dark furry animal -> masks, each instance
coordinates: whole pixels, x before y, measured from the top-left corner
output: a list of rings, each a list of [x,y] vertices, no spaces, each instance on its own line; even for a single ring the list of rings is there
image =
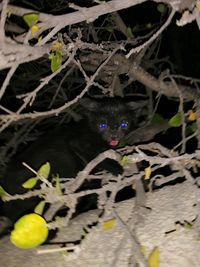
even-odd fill
[[[133,127],[133,115],[131,111],[132,107],[121,99],[110,98],[98,101],[87,99],[83,99],[80,104],[84,107],[86,118],[76,123],[71,123],[65,127],[61,127],[58,129],[47,133],[25,149],[22,153],[15,156],[8,165],[5,173],[0,182],[1,186],[10,194],[21,194],[28,191],[21,186],[27,179],[35,175],[21,164],[25,162],[34,169],[38,170],[41,165],[49,160],[51,167],[51,174],[59,174],[59,177],[75,177],[79,171],[85,167],[89,161],[96,157],[100,153],[110,148],[118,147],[120,141]],[[13,222],[26,213],[31,212],[39,201],[38,197],[29,199],[12,201],[3,203],[4,215]],[[107,159],[100,164],[99,168],[107,170],[116,175],[123,172],[122,168],[115,160]]]

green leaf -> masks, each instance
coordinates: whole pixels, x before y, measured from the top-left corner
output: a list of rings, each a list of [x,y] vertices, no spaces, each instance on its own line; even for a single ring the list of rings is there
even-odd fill
[[[182,123],[182,115],[179,111],[177,114],[172,117],[169,121],[170,122],[168,122],[171,127],[180,127]]]
[[[134,36],[132,32],[132,31],[131,27],[127,27],[126,30],[126,34],[127,38],[133,38]]]
[[[62,61],[62,53],[61,51],[57,51],[53,53],[52,52],[49,56],[50,61],[51,59],[51,68],[52,72],[54,72],[58,70],[61,65]]]
[[[155,124],[161,124],[165,122],[166,122],[166,118],[165,120],[160,114],[156,113],[155,113],[152,119],[152,123]]]
[[[112,33],[113,31],[113,26],[111,24],[107,24],[105,28],[108,32]]]
[[[160,13],[164,13],[166,10],[166,6],[163,4],[161,3],[157,5],[157,9]]]
[[[193,225],[190,223],[184,223],[183,227],[186,229],[190,230],[191,228],[192,230]]]
[[[44,210],[45,205],[45,201],[40,201],[38,205],[35,207],[34,212],[40,215],[42,215]]]
[[[129,156],[125,155],[125,157],[124,155],[120,161],[120,165],[122,166],[125,166],[129,161]]]
[[[191,125],[191,130],[192,128],[193,134],[198,128],[198,124],[195,122],[194,121]]]
[[[60,185],[60,180],[58,175],[55,177],[56,181],[56,191],[61,194],[62,194],[62,191]]]
[[[36,177],[34,177],[27,180],[27,181],[22,184],[22,188],[23,187],[27,189],[32,189],[36,184],[38,180],[38,178]]]
[[[42,176],[47,179],[49,175],[50,171],[50,166],[49,162],[47,162],[41,166],[37,172],[37,176],[35,177],[30,178],[22,184],[23,187],[27,189],[32,189],[36,184],[38,180],[38,176]]]
[[[187,136],[194,133],[197,129],[198,127],[196,122],[193,123],[188,125],[187,124],[186,130],[186,134]]]
[[[0,186],[0,197],[2,197],[8,193],[3,189],[4,188]]]
[[[49,175],[50,171],[50,164],[51,163],[47,162],[41,166],[37,172],[38,176],[40,176],[40,175],[47,179]]]
[[[39,14],[37,13],[30,13],[23,15],[23,18],[26,23],[29,27],[30,28],[37,23],[39,18]]]
[[[152,24],[150,22],[146,24],[146,28],[151,29],[152,28]]]

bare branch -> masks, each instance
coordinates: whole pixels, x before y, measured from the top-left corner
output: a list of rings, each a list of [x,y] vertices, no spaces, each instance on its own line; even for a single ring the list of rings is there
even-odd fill
[[[1,44],[0,42],[0,46],[2,46],[3,42],[4,44],[5,34],[5,30],[4,30],[7,14],[7,12],[8,0],[3,0],[2,7],[1,17],[0,22],[0,38],[2,42]]]
[[[8,121],[16,121],[25,119],[29,118],[32,119],[46,116],[57,115],[64,110],[77,102],[88,90],[93,83],[95,79],[99,73],[101,69],[105,66],[110,59],[121,47],[120,46],[115,49],[110,54],[107,58],[99,67],[96,71],[90,78],[87,82],[87,84],[86,86],[78,96],[72,100],[66,103],[62,106],[58,108],[54,109],[52,109],[49,111],[43,112],[39,112],[29,113],[19,114],[20,111],[25,107],[27,103],[26,103],[14,114],[0,115],[0,121],[2,121],[3,125],[5,122],[8,123]],[[0,132],[3,128],[4,130],[4,125],[0,128]],[[55,73],[54,73],[50,76],[54,77],[55,75]],[[31,98],[28,97],[28,103]],[[40,88],[40,85],[37,90],[37,92]],[[56,71],[59,72],[59,71],[60,70]]]
[[[140,46],[137,47],[130,50],[128,54],[125,56],[128,58],[134,53],[138,53],[144,48],[153,42],[164,30],[168,27],[172,20],[176,12],[176,11],[172,9],[171,13],[168,18],[166,22],[164,24],[156,33],[152,35],[152,37],[148,39],[145,43]]]

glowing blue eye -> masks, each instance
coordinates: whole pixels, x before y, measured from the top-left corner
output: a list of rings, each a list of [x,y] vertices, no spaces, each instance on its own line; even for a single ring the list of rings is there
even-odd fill
[[[100,123],[100,128],[105,129],[107,128],[107,124],[105,123]]]
[[[125,123],[121,123],[120,126],[123,130],[124,129],[127,128],[128,124],[129,123],[123,122]]]

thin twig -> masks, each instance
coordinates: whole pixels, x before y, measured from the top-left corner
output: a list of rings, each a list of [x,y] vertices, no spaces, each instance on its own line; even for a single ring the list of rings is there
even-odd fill
[[[6,79],[5,79],[3,84],[0,90],[0,99],[2,98],[10,81],[17,68],[19,64],[17,63],[15,63],[11,68],[7,74]]]
[[[161,28],[154,34],[153,35],[150,39],[143,44],[135,48],[131,49],[127,55],[126,54],[126,58],[128,58],[134,53],[138,53],[145,47],[153,42],[167,27],[171,22],[176,12],[173,8],[167,20]]]

